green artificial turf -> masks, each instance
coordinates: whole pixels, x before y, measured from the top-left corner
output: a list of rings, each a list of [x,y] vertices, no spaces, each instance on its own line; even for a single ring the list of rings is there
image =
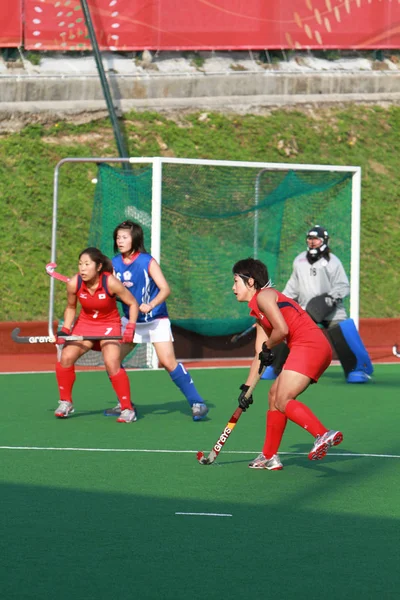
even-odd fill
[[[252,471],[246,465],[261,449],[265,428],[266,397],[270,382],[261,381],[255,393],[255,403],[241,418],[214,465],[201,467],[196,460],[196,449],[209,452],[236,407],[238,388],[246,376],[246,369],[192,370],[193,379],[211,407],[208,420],[194,424],[187,405],[164,371],[129,373],[140,419],[132,425],[117,424],[113,418],[102,416],[103,409],[116,403],[105,372],[78,373],[74,394],[76,415],[63,421],[52,416],[58,402],[53,374],[1,375],[2,396],[1,443],[1,496],[0,577],[3,599],[115,599],[133,597],[140,599],[202,600],[231,599],[309,599],[321,594],[326,599],[396,598],[399,582],[398,567],[399,471],[400,447],[396,415],[400,374],[399,365],[376,365],[373,382],[366,385],[347,385],[339,367],[330,367],[318,384],[309,388],[302,398],[328,427],[342,429],[345,441],[319,463],[306,459],[313,440],[307,432],[290,423],[281,445],[282,472]],[[204,515],[177,515],[178,512],[208,513]]]

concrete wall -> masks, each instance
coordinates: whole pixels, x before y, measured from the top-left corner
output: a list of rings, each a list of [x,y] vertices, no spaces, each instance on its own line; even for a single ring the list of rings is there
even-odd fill
[[[217,104],[230,97],[230,104],[244,103],[281,104],[295,101],[333,101],[359,100],[373,101],[386,100],[396,102],[400,97],[400,72],[379,71],[350,73],[343,72],[319,73],[281,73],[267,70],[261,73],[246,73],[234,72],[227,74],[157,74],[134,76],[109,74],[108,78],[114,100],[123,108],[150,106],[155,103],[180,106],[202,104]],[[48,102],[56,109],[64,105],[101,108],[105,104],[98,75],[74,76],[16,75],[0,75],[0,105],[6,106],[13,104],[15,110],[24,104],[35,104],[44,106]]]

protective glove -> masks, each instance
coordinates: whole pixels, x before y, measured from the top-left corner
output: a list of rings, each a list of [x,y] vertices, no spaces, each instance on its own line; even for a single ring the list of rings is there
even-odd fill
[[[59,345],[65,343],[65,339],[62,339],[71,335],[71,329],[63,326],[60,331],[57,332],[55,339],[55,344]]]
[[[325,303],[331,308],[332,308],[337,305],[337,300],[336,300],[332,297],[328,295],[325,298]]]
[[[122,343],[132,343],[134,338],[136,323],[128,323],[123,334],[122,341]]]
[[[259,368],[258,373],[261,374],[264,367],[267,367],[271,365],[275,359],[275,354],[272,350],[267,347],[265,342],[263,342],[261,351],[259,354],[259,358],[260,364]]]
[[[253,397],[252,395],[248,398],[246,400],[245,395],[248,390],[250,386],[246,385],[247,384],[242,384],[240,387],[241,391],[242,390],[238,398],[238,402],[240,409],[241,407],[244,413],[250,405],[253,404]]]

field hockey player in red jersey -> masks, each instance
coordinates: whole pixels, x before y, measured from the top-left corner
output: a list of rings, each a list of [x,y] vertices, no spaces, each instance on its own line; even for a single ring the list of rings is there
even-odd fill
[[[305,404],[296,399],[312,383],[316,383],[331,362],[332,356],[331,346],[322,332],[310,317],[297,303],[271,287],[266,265],[260,261],[252,258],[247,258],[236,263],[233,268],[234,279],[233,292],[239,302],[247,302],[250,309],[250,315],[257,319],[256,332],[255,354],[246,383],[241,386],[242,391],[238,399],[240,407],[245,411],[253,401],[251,396],[247,401],[244,397],[249,382],[253,381],[259,369],[272,363],[274,359],[274,347],[285,340],[290,350],[290,354],[281,372],[270,388],[268,397],[269,405],[266,421],[266,434],[262,452],[248,464],[250,468],[258,469],[279,470],[283,468],[278,451],[288,419],[305,429],[315,438],[313,446],[307,457],[311,460],[319,460],[325,457],[330,447],[341,443],[344,437],[340,431],[328,430]]]
[[[63,346],[60,359],[56,366],[56,374],[60,397],[59,405],[55,412],[56,417],[65,418],[74,412],[72,400],[72,390],[75,380],[75,362],[84,354],[93,348],[101,350],[107,372],[122,409],[117,422],[128,423],[136,421],[136,412],[131,400],[129,379],[124,369],[120,368],[120,357],[121,345],[119,340],[111,340],[106,337],[121,337],[121,323],[116,301],[116,295],[128,306],[129,321],[123,335],[122,342],[130,343],[133,339],[139,308],[135,299],[114,275],[111,260],[100,252],[97,248],[90,247],[79,254],[79,272],[67,282],[67,304],[64,314],[64,324],[56,340],[57,345],[63,342],[62,337],[70,335],[89,336],[103,338],[98,341],[85,340],[81,341],[67,341]],[[76,324],[73,325],[78,301],[82,305]]]

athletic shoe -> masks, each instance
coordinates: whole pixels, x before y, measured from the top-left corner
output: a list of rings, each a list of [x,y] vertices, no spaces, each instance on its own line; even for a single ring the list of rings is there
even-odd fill
[[[74,410],[72,402],[66,401],[61,400],[60,402],[59,400],[59,405],[55,412],[55,416],[59,418],[67,418],[69,415],[74,413]]]
[[[261,452],[254,460],[249,463],[249,468],[256,469],[278,470],[282,470],[283,466],[277,453],[270,458],[271,459],[267,459]]]
[[[326,455],[330,447],[338,445],[343,441],[343,435],[340,431],[330,430],[321,436],[317,436],[315,440],[314,444],[308,456],[309,460],[319,460],[323,459]]]
[[[192,415],[193,421],[199,421],[205,418],[209,410],[205,403],[194,403],[192,406]]]
[[[133,407],[132,411],[131,409],[126,409],[122,410],[117,422],[122,423],[129,423],[137,421],[137,417],[135,409]]]
[[[109,409],[104,410],[103,415],[106,416],[120,416],[121,414],[121,407],[119,403],[114,407]]]

